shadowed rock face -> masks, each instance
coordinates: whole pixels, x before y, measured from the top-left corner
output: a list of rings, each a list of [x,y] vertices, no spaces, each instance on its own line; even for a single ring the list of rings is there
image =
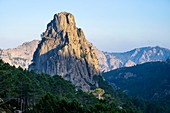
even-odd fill
[[[35,52],[33,58],[33,63],[30,65],[29,70],[33,70],[37,73],[45,73],[51,75],[56,75],[56,74],[61,76],[65,79],[71,81],[75,86],[87,91],[90,89],[90,85],[95,85],[95,82],[93,81],[93,77],[100,74],[99,63],[92,44],[88,43],[86,39],[82,29],[76,27],[76,25],[74,17],[72,14],[66,12],[62,12],[54,15],[54,19],[47,25],[47,29],[46,30],[42,35],[42,39]]]

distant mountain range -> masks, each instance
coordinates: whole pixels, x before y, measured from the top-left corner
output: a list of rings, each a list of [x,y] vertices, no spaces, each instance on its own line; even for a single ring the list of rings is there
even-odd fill
[[[141,64],[146,62],[161,61],[166,61],[167,58],[170,57],[170,49],[164,48],[157,46],[155,47],[148,47],[138,48],[125,52],[120,53],[110,52],[105,52],[98,50],[100,49],[95,48],[96,54],[98,58],[101,72],[105,72],[119,68],[124,67],[128,67],[133,66],[137,64]],[[34,40],[32,41],[23,43],[23,44],[15,48],[7,49],[0,49],[0,57],[3,61],[7,62],[12,65],[14,65],[17,67],[19,66],[23,68],[24,69],[28,69],[28,67],[32,62],[33,55],[40,41],[38,40]]]
[[[166,101],[167,98],[170,98],[170,61],[168,60],[166,61],[148,62],[149,63],[140,64],[136,66],[120,68],[120,69],[113,70],[109,72],[103,73],[103,77],[104,77],[106,81],[110,83],[114,89],[119,89],[125,92],[129,95],[139,97],[141,97],[148,100],[155,100],[153,101],[159,100]]]
[[[163,48],[158,46],[154,47],[146,47],[133,49],[133,50],[121,53],[115,53],[103,52],[97,49],[96,50],[99,61],[100,67],[102,72],[106,72],[112,70],[123,67],[128,67],[148,62],[159,61],[166,61],[166,60],[170,55],[170,49]]]
[[[24,69],[28,69],[28,67],[31,63],[32,58],[35,51],[39,43],[39,41],[38,40],[34,40],[32,41],[23,43],[23,44],[15,48],[7,49],[0,49],[0,59],[1,59],[5,62],[9,63],[11,65],[15,65],[13,66],[19,67],[19,66]]]

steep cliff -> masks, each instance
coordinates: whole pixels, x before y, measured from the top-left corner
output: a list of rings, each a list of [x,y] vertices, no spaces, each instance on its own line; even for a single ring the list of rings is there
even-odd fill
[[[45,73],[53,76],[54,75],[59,75],[65,79],[71,81],[75,86],[87,91],[89,90],[91,85],[95,85],[95,81],[93,79],[94,76],[100,74],[99,63],[92,44],[88,43],[86,39],[82,29],[81,28],[77,28],[76,25],[74,17],[72,14],[66,12],[62,12],[54,15],[54,19],[47,25],[47,29],[46,30],[42,35],[42,39],[35,52],[33,58],[33,63],[29,66],[29,70],[33,70],[37,73]]]

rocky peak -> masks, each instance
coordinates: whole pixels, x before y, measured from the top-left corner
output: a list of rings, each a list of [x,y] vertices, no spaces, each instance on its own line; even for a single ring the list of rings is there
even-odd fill
[[[54,15],[54,19],[47,25],[47,29],[46,30],[42,35],[42,39],[36,50],[34,54],[33,60],[33,64],[32,65],[31,64],[29,69],[34,71],[38,73],[45,73],[51,75],[56,75],[56,74],[61,76],[65,79],[70,81],[76,86],[84,90],[84,91],[88,91],[90,88],[90,86],[96,84],[93,80],[94,75],[99,75],[100,73],[99,65],[98,61],[93,45],[89,43],[86,39],[82,29],[76,27],[76,25],[74,17],[72,14],[66,12],[62,12]]]
[[[53,19],[47,26],[47,28],[44,34],[43,33],[43,37],[49,37],[53,38],[57,37],[58,33],[62,33],[63,37],[64,36],[66,35],[66,31],[68,33],[73,31],[77,29],[76,26],[75,20],[73,15],[69,13],[65,12],[60,12],[62,13],[55,14]]]

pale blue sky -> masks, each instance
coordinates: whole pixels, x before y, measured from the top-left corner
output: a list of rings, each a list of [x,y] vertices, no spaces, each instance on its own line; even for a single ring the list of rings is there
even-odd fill
[[[0,0],[0,48],[6,48],[15,47],[23,42],[30,41],[34,39],[41,39],[40,34],[45,31],[47,23],[53,19],[53,15],[62,11],[66,11],[72,13],[75,17],[77,23],[77,27],[81,27],[84,31],[87,39],[91,42],[98,48],[105,51],[124,51],[139,47],[150,46],[156,46],[156,45],[168,48],[170,48],[170,0],[50,0],[46,1],[40,0]]]

